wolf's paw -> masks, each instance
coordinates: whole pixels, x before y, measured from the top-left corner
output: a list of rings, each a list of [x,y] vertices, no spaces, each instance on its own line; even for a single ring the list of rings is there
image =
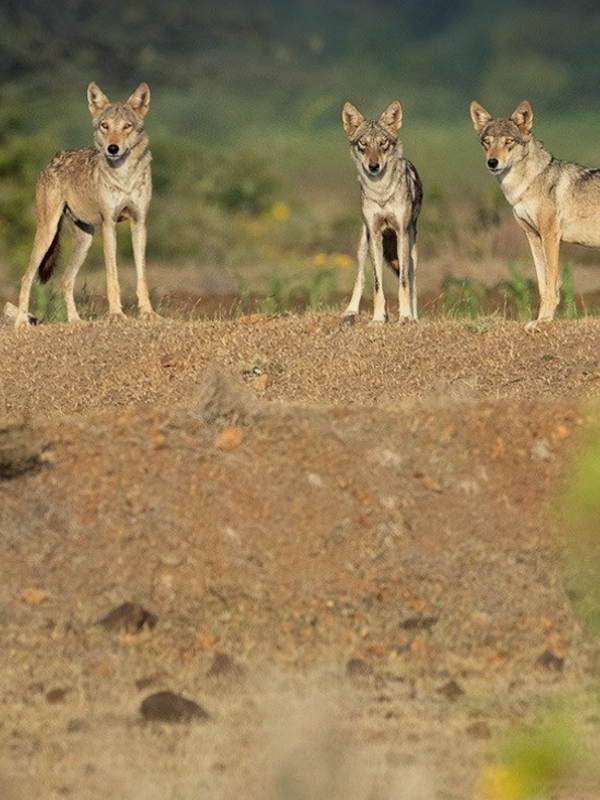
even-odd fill
[[[14,319],[14,328],[16,329],[25,330],[32,326],[37,324],[37,319],[26,312],[19,310],[13,313],[11,308],[9,311],[5,307],[5,315],[10,319]]]
[[[141,310],[139,313],[139,319],[144,322],[159,322],[163,320],[162,316],[152,309],[147,310]]]
[[[538,319],[527,322],[524,327],[526,332],[531,333],[537,333],[541,332],[543,328],[547,326],[552,322],[552,318],[538,318]]]
[[[108,323],[113,324],[121,324],[127,321],[127,318],[124,312],[120,311],[118,312],[110,312],[107,318]]]

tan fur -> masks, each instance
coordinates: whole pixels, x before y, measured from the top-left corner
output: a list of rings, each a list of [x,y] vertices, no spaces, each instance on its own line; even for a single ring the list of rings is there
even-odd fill
[[[470,104],[470,113],[476,131],[485,150],[487,166],[498,179],[504,195],[512,207],[515,218],[527,236],[535,265],[540,297],[540,306],[537,319],[527,323],[527,330],[537,330],[541,324],[552,320],[560,298],[559,247],[562,241],[593,247],[600,247],[600,170],[586,168],[577,164],[556,159],[530,133],[533,122],[533,112],[529,101],[522,101],[509,118],[493,118],[476,100]]]
[[[72,250],[62,281],[68,321],[80,320],[74,301],[75,279],[89,249],[96,226],[102,225],[107,279],[109,314],[122,317],[122,310],[116,260],[116,223],[127,218],[130,222],[137,279],[137,291],[139,308],[142,315],[153,315],[148,289],[145,260],[146,240],[146,218],[151,198],[151,156],[144,128],[144,118],[149,108],[150,92],[147,84],[142,83],[125,103],[111,103],[95,82],[91,82],[87,89],[88,106],[93,119],[94,146],[59,152],[40,175],[36,190],[37,228],[29,264],[22,280],[15,327],[26,327],[30,322],[28,311],[32,284],[37,272],[42,283],[49,279],[56,265],[61,228],[65,220],[72,232]]]
[[[356,165],[362,196],[362,214],[363,222],[358,249],[358,272],[350,302],[344,313],[344,319],[353,320],[358,313],[365,283],[366,260],[370,253],[374,275],[374,299],[373,322],[382,323],[387,320],[386,304],[383,288],[383,261],[387,262],[398,275],[399,321],[417,320],[415,274],[418,260],[416,227],[422,199],[422,185],[413,163],[402,157],[402,147],[397,137],[403,115],[401,103],[396,100],[389,105],[377,120],[367,121],[352,103],[346,101],[342,110],[342,123],[351,143],[351,152]]]

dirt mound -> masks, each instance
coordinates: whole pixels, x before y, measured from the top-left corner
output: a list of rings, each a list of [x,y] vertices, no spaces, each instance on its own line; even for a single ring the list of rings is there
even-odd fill
[[[491,318],[474,323],[435,321],[406,326],[391,324],[372,328],[364,315],[355,326],[342,325],[338,316],[329,314],[301,316],[251,315],[238,321],[144,324],[133,321],[76,325],[47,325],[24,332],[2,331],[0,337],[1,384],[0,389],[0,413],[50,417],[112,408],[171,407],[175,404],[197,402],[207,366],[214,363],[236,375],[267,400],[314,405],[392,405],[400,401],[434,396],[452,399],[588,397],[598,394],[600,382],[600,321],[593,318],[577,321],[558,321],[537,335],[526,334],[521,324]]]
[[[49,325],[23,332],[0,331],[2,439],[6,460],[26,449],[29,459],[0,476],[0,623],[6,656],[0,664],[4,798],[210,798],[463,800],[492,798],[479,788],[501,738],[532,723],[550,705],[567,697],[590,742],[598,744],[598,713],[593,702],[596,641],[582,631],[570,605],[578,586],[562,560],[556,511],[562,487],[600,396],[600,321],[560,322],[532,337],[515,323],[492,319],[473,324],[438,321],[411,326],[344,326],[330,313],[203,323]],[[207,715],[169,714],[163,722],[147,722],[148,696],[198,704]],[[595,797],[592,775],[582,768],[551,796],[571,800]],[[136,625],[106,626],[124,608],[136,608]]]

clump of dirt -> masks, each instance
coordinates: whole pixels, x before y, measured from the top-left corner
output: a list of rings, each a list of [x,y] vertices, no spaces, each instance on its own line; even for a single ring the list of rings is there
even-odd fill
[[[26,419],[7,419],[0,421],[0,480],[4,480],[14,478],[40,467],[43,448],[42,442],[38,438],[33,428]]]
[[[194,400],[191,404],[190,413],[198,418],[207,425],[218,427],[243,425],[248,424],[255,420],[260,410],[260,400],[243,383],[239,376],[225,371],[213,363],[206,370],[201,377],[201,385]]]

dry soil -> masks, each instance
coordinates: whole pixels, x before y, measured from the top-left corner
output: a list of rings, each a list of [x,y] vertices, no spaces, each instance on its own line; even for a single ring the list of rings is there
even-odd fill
[[[329,313],[204,322],[45,324],[24,332],[0,330],[0,796],[9,800],[68,798],[114,800],[511,800],[513,789],[492,787],[503,742],[536,724],[559,706],[572,721],[582,760],[542,797],[585,800],[599,797],[593,754],[600,741],[597,693],[597,641],[577,617],[578,577],[565,558],[569,532],[558,523],[562,492],[600,405],[600,320],[559,321],[533,336],[516,323],[490,318],[471,323],[443,320],[371,328],[366,314],[350,327]],[[147,696],[166,690],[194,702],[209,715],[187,721],[149,720],[141,711]],[[107,622],[98,621],[124,603],[136,603]]]

